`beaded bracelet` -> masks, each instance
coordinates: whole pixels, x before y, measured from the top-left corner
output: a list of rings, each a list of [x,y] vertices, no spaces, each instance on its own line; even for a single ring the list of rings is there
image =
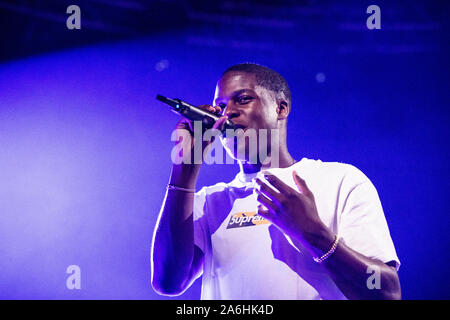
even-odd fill
[[[315,262],[320,264],[321,263],[329,257],[336,249],[338,245],[339,241],[339,238],[336,234],[335,239],[330,250],[320,257],[313,257],[313,258]]]
[[[191,189],[179,187],[174,185],[168,184],[167,185],[167,189],[170,190],[177,190],[186,192],[195,193],[195,189]]]

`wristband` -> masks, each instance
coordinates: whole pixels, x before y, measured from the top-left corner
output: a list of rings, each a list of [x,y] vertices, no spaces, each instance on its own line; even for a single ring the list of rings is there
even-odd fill
[[[339,238],[336,234],[335,239],[335,240],[332,245],[332,246],[329,251],[324,254],[320,257],[313,257],[313,258],[315,262],[320,264],[321,263],[325,260],[332,254],[333,254],[337,247],[339,242]]]
[[[169,184],[168,183],[166,188],[169,190],[177,190],[185,192],[195,193],[195,189],[184,188]]]

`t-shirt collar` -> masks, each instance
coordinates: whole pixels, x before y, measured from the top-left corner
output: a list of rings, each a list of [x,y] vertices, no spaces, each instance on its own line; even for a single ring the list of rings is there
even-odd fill
[[[240,171],[236,176],[237,180],[241,183],[244,184],[251,183],[253,178],[255,178],[261,171],[260,171],[252,173],[246,173],[242,171]],[[289,167],[288,168],[295,166],[296,165],[303,161],[306,158],[302,158],[300,161],[296,162]],[[262,171],[266,171],[267,170],[262,170]],[[287,168],[283,168],[286,169],[288,169]],[[279,168],[274,168],[277,169]]]

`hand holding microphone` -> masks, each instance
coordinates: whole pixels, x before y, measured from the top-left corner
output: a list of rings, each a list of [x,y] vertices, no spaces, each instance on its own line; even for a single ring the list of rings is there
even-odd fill
[[[194,152],[194,137],[195,139],[193,121],[201,121],[203,132],[207,129],[218,129],[225,137],[225,129],[235,129],[235,124],[225,116],[221,116],[220,113],[222,109],[218,106],[214,107],[210,105],[206,105],[194,106],[179,99],[171,99],[157,94],[157,99],[167,104],[172,107],[171,110],[177,114],[181,115],[182,117],[176,125],[176,129],[184,129],[190,133],[191,141],[191,156]],[[213,136],[210,140],[202,141],[202,155],[205,154],[205,150],[211,145],[215,137]],[[193,157],[190,163],[196,164]]]
[[[167,104],[172,107],[172,111],[192,121],[201,121],[204,128],[208,129],[213,128],[216,123],[221,117],[219,113],[222,109],[219,107],[214,107],[207,105],[202,105],[198,107],[192,105],[179,99],[171,99],[158,94],[156,97],[156,99]],[[234,124],[230,119],[226,119],[223,125],[215,127],[218,129],[224,134],[226,129],[236,129]]]

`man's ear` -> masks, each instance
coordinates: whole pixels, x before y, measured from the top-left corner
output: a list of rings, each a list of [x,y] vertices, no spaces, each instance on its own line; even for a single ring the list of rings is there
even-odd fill
[[[277,111],[278,117],[278,119],[283,119],[287,118],[290,112],[290,107],[287,101],[283,99],[282,99],[278,101]]]

